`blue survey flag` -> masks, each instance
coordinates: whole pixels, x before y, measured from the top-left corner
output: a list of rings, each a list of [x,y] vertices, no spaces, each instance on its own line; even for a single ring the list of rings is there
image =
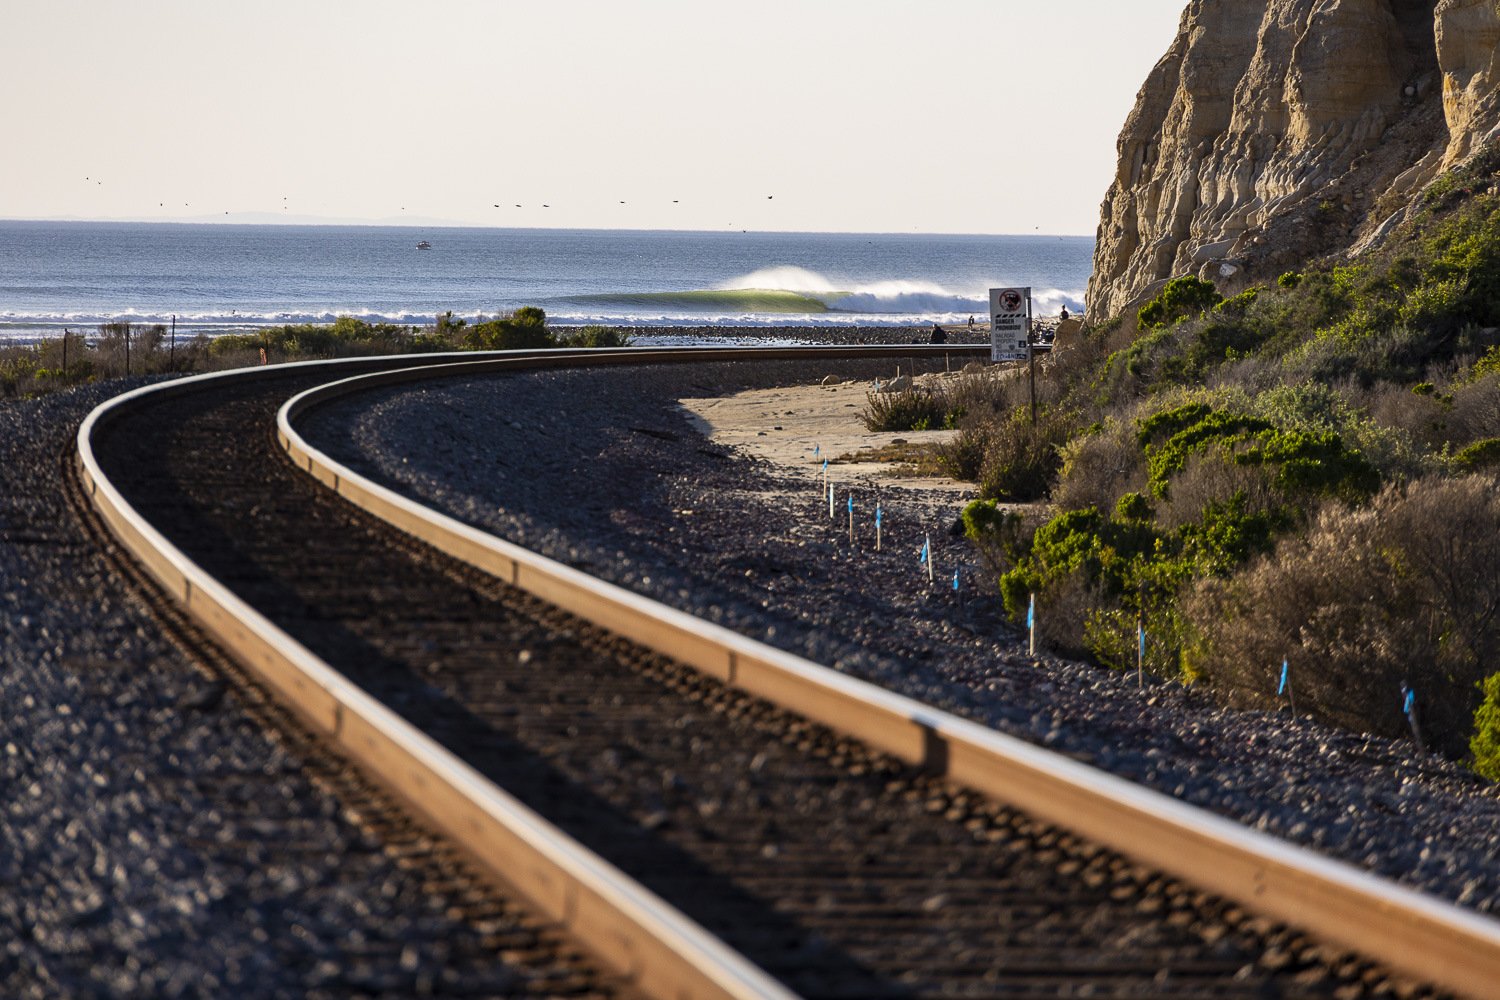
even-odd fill
[[[877,528],[881,525],[882,519],[882,510],[881,506],[877,504],[877,508],[875,514],[875,521]]]
[[[815,444],[814,453],[815,459],[821,455],[821,449],[819,444]]]
[[[930,544],[928,540],[924,540],[924,544],[921,550],[919,558],[919,563],[924,565],[928,563],[930,558],[929,545]]]
[[[1138,625],[1138,648],[1139,656],[1143,659],[1145,654],[1146,646],[1146,635],[1143,623]]]
[[[1282,695],[1286,688],[1288,680],[1288,662],[1285,658],[1281,669],[1280,680],[1277,692],[1278,696]]]
[[[960,577],[959,570],[955,569],[953,577],[953,588],[956,593],[960,588]]]
[[[1035,616],[1035,596],[1033,592],[1030,596],[1027,615],[1027,627],[1029,631],[1034,628]]]
[[[1414,703],[1414,691],[1409,689],[1406,692],[1403,707],[1403,713],[1408,717],[1410,717]]]
[[[848,496],[847,503],[848,512],[852,514],[854,507],[852,493]]]

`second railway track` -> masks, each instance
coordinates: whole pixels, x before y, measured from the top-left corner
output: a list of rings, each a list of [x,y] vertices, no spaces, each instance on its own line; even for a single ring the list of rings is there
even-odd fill
[[[485,775],[642,883],[795,991],[808,996],[1327,996],[1393,990],[1400,984],[1375,965],[1264,920],[1015,811],[964,791],[632,645],[419,544],[343,502],[285,460],[275,438],[274,414],[286,397],[327,378],[290,368],[282,378],[262,378],[173,395],[120,415],[97,433],[102,469],[141,513],[185,553],[308,648]]]

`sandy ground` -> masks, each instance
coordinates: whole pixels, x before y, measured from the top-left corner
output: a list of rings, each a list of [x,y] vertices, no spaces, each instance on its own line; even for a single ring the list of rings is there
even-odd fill
[[[823,457],[829,458],[829,479],[838,484],[854,482],[865,485],[878,478],[882,488],[941,489],[960,495],[977,495],[976,485],[947,478],[923,478],[896,476],[893,463],[867,460],[855,461],[849,457],[901,441],[923,444],[948,440],[955,431],[870,432],[858,418],[874,385],[860,380],[830,386],[810,385],[747,391],[724,397],[679,401],[710,440],[809,478],[821,477]]]

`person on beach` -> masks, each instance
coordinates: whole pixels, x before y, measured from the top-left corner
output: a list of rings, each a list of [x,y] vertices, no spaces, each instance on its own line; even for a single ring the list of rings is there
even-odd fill
[[[930,343],[935,344],[939,344],[946,343],[946,333],[943,329],[940,324],[934,322],[930,339]]]
[[[1069,311],[1065,305],[1061,308],[1060,315],[1060,321],[1065,321],[1069,319]]]

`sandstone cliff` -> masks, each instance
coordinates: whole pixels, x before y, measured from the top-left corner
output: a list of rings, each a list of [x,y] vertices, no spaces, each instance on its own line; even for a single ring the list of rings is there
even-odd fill
[[[1173,276],[1191,273],[1213,280],[1226,295],[1327,254],[1353,253],[1373,243],[1409,210],[1425,184],[1488,140],[1500,121],[1500,0],[1190,0],[1173,46],[1151,72],[1118,139],[1118,172],[1103,204],[1087,304],[1092,319],[1111,317]]]

